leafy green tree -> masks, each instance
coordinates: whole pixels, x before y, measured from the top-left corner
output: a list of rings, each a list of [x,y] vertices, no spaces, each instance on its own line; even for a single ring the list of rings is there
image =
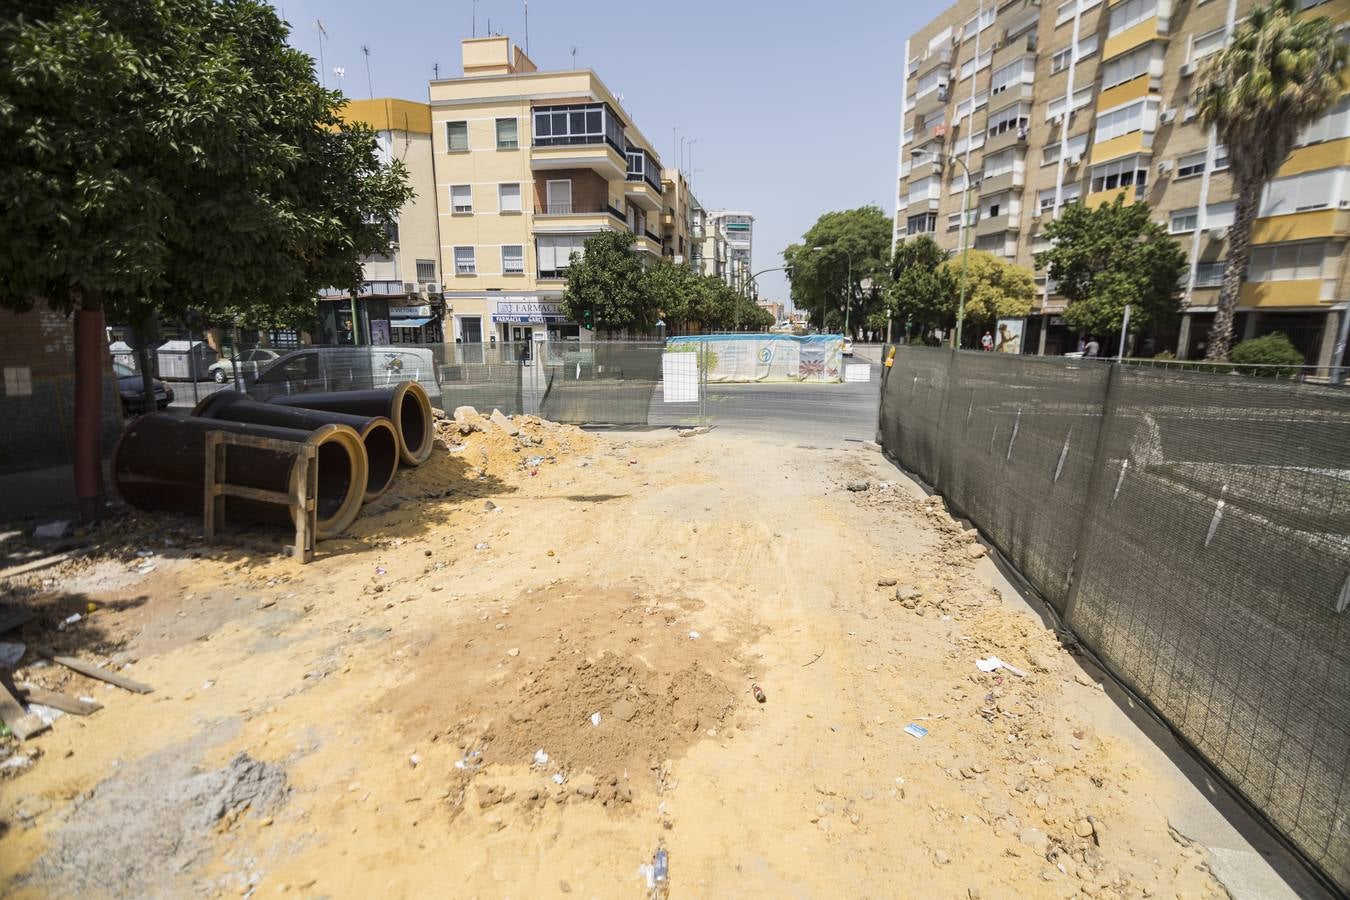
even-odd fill
[[[1236,199],[1235,219],[1228,236],[1229,248],[1215,319],[1208,340],[1207,359],[1218,361],[1226,359],[1231,343],[1234,312],[1249,258],[1252,229],[1265,185],[1276,176],[1300,131],[1326,113],[1342,95],[1349,48],[1339,33],[1339,24],[1326,17],[1301,17],[1299,0],[1277,0],[1257,8],[1235,29],[1231,43],[1206,61],[1197,79],[1194,98],[1202,123],[1215,127],[1218,141],[1226,146]]]
[[[688,330],[691,322],[697,321],[699,293],[702,289],[698,276],[687,266],[675,263],[667,259],[663,259],[646,273],[647,288],[651,296],[651,301],[671,333],[680,333]]]
[[[1025,317],[1029,312],[1036,292],[1033,272],[985,251],[971,249],[966,262],[967,297],[963,313],[968,321],[990,326],[999,318]],[[949,280],[958,287],[961,277],[962,262],[959,256],[947,259],[941,267]]]
[[[1163,226],[1151,220],[1146,203],[1125,204],[1123,195],[1093,210],[1077,203],[1064,206],[1061,215],[1043,229],[1043,238],[1051,243],[1051,249],[1036,255],[1036,267],[1048,269],[1048,277],[1057,283],[1057,291],[1069,301],[1064,316],[1067,323],[1083,332],[1103,336],[1120,332],[1125,305],[1131,305],[1130,330],[1136,334],[1151,326],[1173,322],[1180,314],[1180,281],[1188,266],[1185,254]]]
[[[919,235],[897,244],[883,292],[886,306],[896,318],[906,323],[906,327],[925,334],[936,328],[942,328],[954,321],[956,286],[947,266],[948,253],[927,235]]]
[[[564,314],[573,321],[586,321],[588,311],[591,320],[599,327],[644,331],[656,323],[658,312],[642,261],[634,250],[634,236],[629,232],[607,231],[586,239],[583,254],[573,254],[567,272],[567,283],[562,299]]]
[[[863,287],[865,280],[875,284],[886,271],[890,256],[892,221],[875,205],[855,209],[826,213],[804,234],[801,243],[790,245],[783,253],[784,262],[790,269],[791,296],[797,308],[807,311],[814,325],[828,327],[832,321],[842,325],[846,298],[849,305],[849,326],[854,330],[864,325],[869,294]],[[830,309],[838,311],[839,317],[832,319],[827,315]]]
[[[1247,364],[1236,368],[1240,373],[1260,377],[1289,377],[1297,372],[1298,367],[1307,364],[1304,356],[1292,344],[1286,335],[1279,331],[1267,335],[1238,343],[1232,350],[1230,358],[1233,363]]]
[[[337,115],[343,97],[316,84],[310,58],[286,45],[287,28],[270,5],[256,0],[133,0],[95,4],[63,0],[8,0],[0,28],[0,191],[6,210],[0,222],[0,306],[21,312],[42,301],[61,312],[75,312],[76,357],[76,487],[85,514],[97,514],[102,494],[98,465],[98,384],[102,370],[101,334],[105,316],[136,324],[151,316],[181,320],[190,309],[208,324],[245,316],[260,324],[297,324],[313,316],[319,288],[357,286],[364,254],[388,251],[387,229],[411,194],[401,164],[382,165],[371,129],[344,124]]]

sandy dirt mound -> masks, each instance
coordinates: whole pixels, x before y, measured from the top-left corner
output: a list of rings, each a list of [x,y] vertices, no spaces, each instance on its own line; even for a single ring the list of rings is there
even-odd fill
[[[633,787],[653,788],[666,762],[727,723],[741,697],[730,685],[743,677],[735,661],[736,647],[698,634],[687,617],[703,605],[694,601],[661,602],[626,591],[599,591],[575,585],[554,585],[493,609],[422,646],[404,685],[384,699],[389,709],[404,723],[407,738],[448,741],[461,752],[457,775],[492,774],[497,767],[528,766],[571,795],[606,803],[631,801]]]

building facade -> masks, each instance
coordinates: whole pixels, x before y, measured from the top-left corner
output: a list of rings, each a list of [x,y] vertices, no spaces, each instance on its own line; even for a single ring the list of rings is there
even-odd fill
[[[683,172],[677,169],[663,169],[662,176],[664,207],[661,214],[661,227],[664,257],[675,263],[696,268],[693,262],[694,256],[693,237],[694,211],[701,210],[701,206],[692,194],[687,178]]]
[[[1226,151],[1199,121],[1190,99],[1198,65],[1221,48],[1257,0],[1065,0],[1038,5],[1030,0],[960,0],[906,41],[894,240],[927,233],[950,251],[967,244],[1032,268],[1034,254],[1048,247],[1040,232],[1070,202],[1096,207],[1124,193],[1126,203],[1145,202],[1182,245],[1190,263],[1183,290],[1185,309],[1178,332],[1137,353],[1173,351],[1183,358],[1202,357],[1217,301],[1235,204]],[[1299,136],[1296,147],[1263,198],[1234,334],[1237,341],[1280,330],[1286,334],[1311,364],[1330,366],[1350,297],[1346,244],[1350,231],[1350,102],[1350,97]],[[1039,295],[1024,335],[1025,352],[1060,353],[1076,349],[1078,337],[1062,321],[1064,301],[1038,272]],[[1340,23],[1350,22],[1350,0],[1302,0],[1308,16],[1325,15]]]
[[[399,159],[407,168],[414,196],[401,210],[391,235],[391,249],[388,255],[371,256],[363,259],[363,282],[355,299],[346,290],[331,290],[321,293],[316,338],[320,343],[363,344],[432,343],[444,340],[441,261],[430,105],[398,99],[350,100],[340,113],[345,121],[366,123],[376,131],[379,155],[384,163]]]
[[[504,36],[463,40],[463,76],[430,82],[430,102],[442,271],[446,312],[445,339],[468,343],[509,344],[528,354],[533,343],[590,340],[591,333],[562,315],[561,300],[571,254],[584,252],[585,239],[609,230],[634,234],[636,250],[653,263],[667,251],[662,218],[668,207],[659,155],[602,81],[589,69],[543,72]],[[677,252],[681,236],[673,201],[669,235]]]
[[[725,247],[725,263],[720,274],[729,286],[738,291],[744,288],[752,273],[753,215],[744,211],[733,211],[719,210],[709,214],[709,226],[716,234]]]

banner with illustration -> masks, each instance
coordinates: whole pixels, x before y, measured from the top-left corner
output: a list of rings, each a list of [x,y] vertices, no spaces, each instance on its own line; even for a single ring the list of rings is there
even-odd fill
[[[685,336],[667,339],[666,353],[700,353],[707,369],[707,381],[722,383],[747,382],[840,382],[842,378],[842,361],[843,339],[840,335],[726,334],[720,335]]]

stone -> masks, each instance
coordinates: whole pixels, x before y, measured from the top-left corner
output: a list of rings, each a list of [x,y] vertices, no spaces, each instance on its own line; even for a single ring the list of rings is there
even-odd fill
[[[965,551],[968,556],[973,559],[978,559],[984,557],[987,552],[986,548],[981,544],[975,543],[967,546]]]
[[[453,418],[456,423],[462,426],[474,419],[478,418],[479,414],[473,406],[464,405],[456,408],[453,413]]]
[[[489,511],[493,511],[499,509],[498,505],[494,501],[490,500],[486,500],[484,504],[484,510]]]
[[[947,865],[952,860],[946,850],[938,849],[934,851],[934,860],[939,865]]]
[[[1037,808],[1044,810],[1048,808],[1049,802],[1049,794],[1041,793],[1034,798],[1034,803]]]
[[[847,490],[851,492],[864,492],[869,490],[870,484],[866,481],[854,481],[847,484]]]
[[[498,409],[494,409],[490,417],[492,424],[499,428],[505,433],[510,436],[516,436],[519,432],[518,428],[509,417],[504,414]]]
[[[598,786],[594,777],[586,772],[572,779],[572,790],[576,795],[585,799],[594,799],[598,792]]]
[[[922,595],[922,590],[911,584],[897,586],[895,593],[895,599],[912,609],[914,604]]]
[[[635,705],[630,700],[622,699],[614,704],[611,713],[614,717],[622,721],[630,721],[636,714],[637,710]]]
[[[1036,851],[1038,854],[1043,855],[1048,848],[1049,842],[1048,836],[1042,831],[1034,827],[1026,827],[1019,834],[1019,838],[1020,842]]]
[[[274,598],[264,598],[259,600],[257,609],[263,610],[274,606],[276,602]]]
[[[897,585],[897,579],[893,577],[882,577],[877,580],[877,586],[882,587],[889,587]]]
[[[1080,819],[1075,824],[1075,833],[1082,838],[1088,838],[1092,837],[1095,831],[1092,822],[1086,819]]]

